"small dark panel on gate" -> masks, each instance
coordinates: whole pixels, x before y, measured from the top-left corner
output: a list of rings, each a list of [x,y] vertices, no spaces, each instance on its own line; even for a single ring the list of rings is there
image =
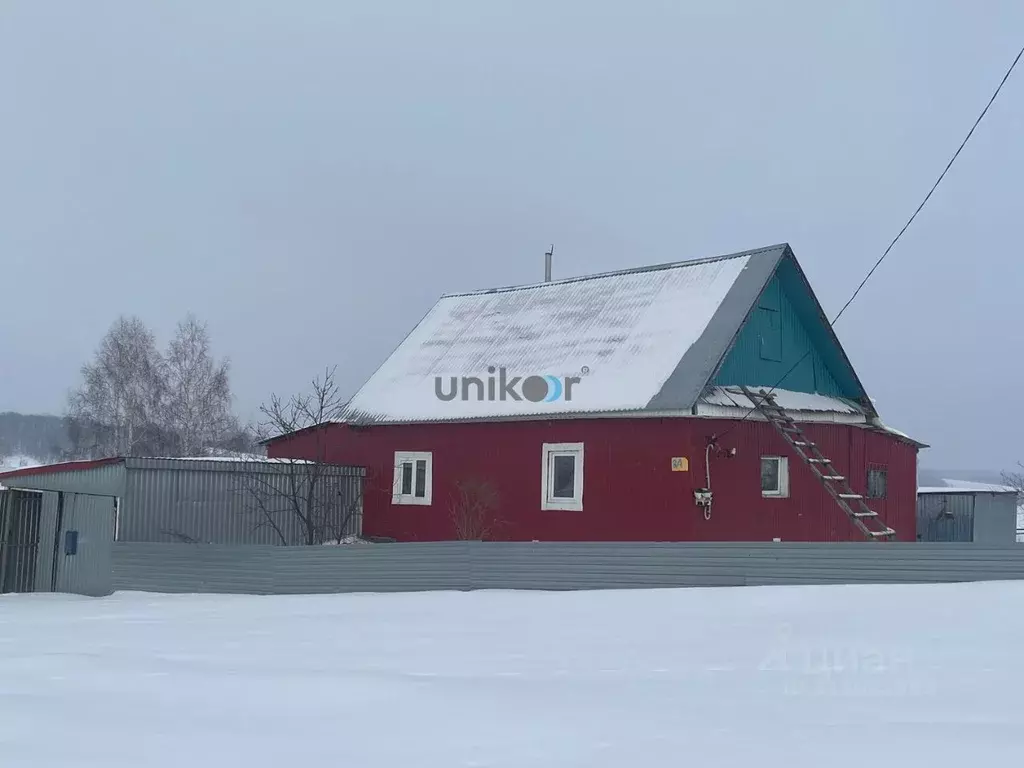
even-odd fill
[[[65,544],[64,549],[65,555],[76,555],[78,548],[78,536],[79,532],[76,530],[69,530],[65,532]]]

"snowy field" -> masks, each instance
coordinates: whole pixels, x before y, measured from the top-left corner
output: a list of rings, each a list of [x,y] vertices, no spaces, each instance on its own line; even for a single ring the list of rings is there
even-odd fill
[[[42,595],[0,597],[0,765],[16,768],[268,767],[449,768],[464,766],[616,766],[986,766],[1019,764],[1024,753],[1024,673],[1020,662],[1024,632],[1024,582],[965,585],[750,588],[567,593],[496,592],[286,597],[116,595],[106,600]]]

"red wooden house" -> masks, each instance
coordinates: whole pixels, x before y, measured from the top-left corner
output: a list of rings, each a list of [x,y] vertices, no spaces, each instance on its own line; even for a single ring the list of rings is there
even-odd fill
[[[721,257],[442,297],[349,402],[340,422],[275,438],[268,445],[268,454],[367,466],[369,480],[364,499],[364,533],[408,541],[479,537],[508,540],[807,541],[864,539],[815,474],[738,387],[775,387],[778,402],[901,540],[915,540],[917,442],[883,424],[787,244]]]

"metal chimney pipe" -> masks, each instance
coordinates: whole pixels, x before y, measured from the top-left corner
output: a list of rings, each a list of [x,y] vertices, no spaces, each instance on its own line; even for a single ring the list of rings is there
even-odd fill
[[[554,246],[553,243],[545,254],[545,259],[544,282],[550,282],[552,278],[552,262]]]

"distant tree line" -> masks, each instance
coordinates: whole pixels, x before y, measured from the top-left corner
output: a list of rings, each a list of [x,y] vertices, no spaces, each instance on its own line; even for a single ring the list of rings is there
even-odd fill
[[[53,415],[27,414],[12,412],[0,413],[0,459],[16,456],[25,456],[44,461],[59,458],[70,448],[65,422],[62,417]]]
[[[229,360],[213,358],[207,326],[191,314],[178,324],[174,336],[165,350],[158,349],[153,332],[137,317],[119,317],[101,341],[92,359],[81,367],[81,383],[70,393],[66,420],[66,458],[92,458],[104,456],[193,456],[215,451],[248,451],[253,444],[252,435],[242,426],[233,411]]]

